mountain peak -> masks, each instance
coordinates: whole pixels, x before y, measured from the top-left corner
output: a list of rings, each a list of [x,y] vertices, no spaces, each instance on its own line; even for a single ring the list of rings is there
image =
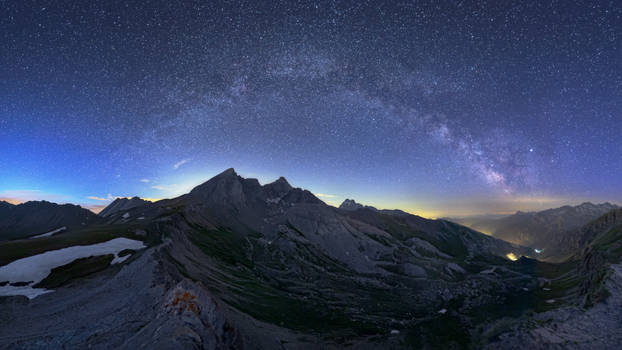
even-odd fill
[[[237,178],[238,176],[234,168],[229,168],[218,174],[209,180],[208,181],[208,182],[215,179],[228,178]]]
[[[340,209],[353,211],[359,209],[364,208],[364,206],[363,205],[356,202],[355,200],[351,199],[345,199],[339,207]]]
[[[125,211],[144,205],[149,204],[149,202],[137,196],[135,196],[130,199],[122,197],[123,198],[117,198],[113,201],[101,211],[97,214],[101,217],[106,217],[111,215],[114,213],[121,211]]]
[[[596,206],[592,203],[588,201],[582,203],[578,206],[581,207],[592,207]]]
[[[192,189],[190,193],[193,196],[221,205],[225,203],[240,203],[244,201],[244,185],[241,177],[237,174],[233,168],[229,168],[201,184]]]
[[[15,205],[11,203],[6,201],[0,201],[0,206],[9,207],[11,207]]]
[[[264,188],[271,191],[275,192],[274,195],[282,196],[283,195],[293,189],[293,188],[284,177],[281,176],[276,180],[273,182],[265,185]]]

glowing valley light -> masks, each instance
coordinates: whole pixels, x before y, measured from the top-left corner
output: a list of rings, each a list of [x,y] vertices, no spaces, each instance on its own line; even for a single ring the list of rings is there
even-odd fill
[[[544,250],[541,249],[534,249],[535,253],[539,254]]]
[[[518,260],[518,259],[514,253],[510,253],[506,254],[506,257],[510,260],[514,261]]]

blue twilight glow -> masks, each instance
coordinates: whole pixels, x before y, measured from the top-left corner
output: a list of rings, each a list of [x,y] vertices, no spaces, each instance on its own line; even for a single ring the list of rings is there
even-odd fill
[[[0,25],[0,198],[12,200],[43,199],[102,207],[116,196],[171,197],[182,193],[226,168],[233,167],[241,174],[267,182],[284,175],[294,185],[310,189],[332,205],[348,197],[380,207],[398,207],[427,216],[456,215],[544,208],[587,200],[620,202],[622,191],[622,59],[622,4],[615,2],[592,7],[544,2],[419,2],[399,5],[394,1],[280,4],[267,2],[161,1],[141,4],[76,1],[73,5],[40,1],[4,1]]]

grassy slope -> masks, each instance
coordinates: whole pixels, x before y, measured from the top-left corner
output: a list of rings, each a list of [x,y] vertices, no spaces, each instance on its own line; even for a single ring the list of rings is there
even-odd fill
[[[76,278],[84,277],[96,272],[106,269],[114,258],[114,254],[107,254],[109,255],[94,256],[83,258],[79,258],[68,264],[54,268],[48,276],[36,285],[33,287],[38,288],[57,288]]]
[[[145,237],[134,235],[135,225],[109,225],[107,226],[94,226],[55,235],[50,237],[46,237],[35,239],[27,239],[4,242],[0,242],[0,266],[5,265],[15,260],[26,257],[38,254],[51,250],[55,250],[77,245],[89,245],[104,242],[115,238],[122,237],[139,240],[145,240]]]
[[[293,290],[294,285],[289,285],[286,279],[272,279],[255,266],[254,258],[262,260],[273,252],[265,251],[258,245],[254,245],[255,257],[247,256],[249,241],[243,236],[228,230],[208,231],[197,229],[190,233],[191,240],[207,255],[214,259],[214,263],[219,271],[218,280],[204,281],[210,283],[210,287],[219,286],[215,289],[226,302],[238,309],[260,320],[302,331],[315,331],[324,333],[336,331],[351,331],[364,334],[377,333],[377,329],[366,323],[356,321],[347,316],[343,309],[327,298],[303,298]],[[346,272],[344,267],[326,257],[312,255],[307,248],[301,245],[298,249],[299,255],[323,265],[328,271]],[[283,271],[286,265],[273,260],[271,268]],[[257,239],[251,235],[250,241]],[[314,287],[321,288],[320,283]]]

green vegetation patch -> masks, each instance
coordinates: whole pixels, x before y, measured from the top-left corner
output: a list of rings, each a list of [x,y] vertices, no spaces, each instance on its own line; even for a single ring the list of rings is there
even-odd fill
[[[584,307],[588,308],[591,307],[597,303],[606,299],[611,293],[606,289],[605,284],[606,281],[610,276],[612,272],[606,265],[597,270],[592,278],[587,285],[587,289],[585,293],[585,298]]]
[[[135,252],[135,250],[131,249],[123,249],[125,250],[121,250],[118,254],[119,257],[122,257],[136,253]]]
[[[134,235],[135,227],[130,225],[109,225],[105,226],[90,226],[83,229],[70,231],[61,235],[57,235],[36,239],[32,239],[2,242],[0,244],[0,267],[18,259],[43,253],[47,251],[60,249],[77,245],[88,245],[105,242],[115,238],[124,237],[137,240],[145,241],[145,237]]]
[[[342,285],[335,281],[315,282],[313,288],[317,291],[322,290],[322,296],[318,297],[306,292],[311,285],[291,277],[290,267],[295,266],[314,276],[317,271],[312,271],[312,265],[322,266],[325,270],[323,278],[330,279],[332,274],[347,275],[351,272],[339,263],[325,256],[317,254],[306,245],[296,242],[296,260],[282,255],[274,243],[267,246],[257,243],[260,235],[252,232],[247,235],[225,228],[214,230],[207,230],[194,225],[192,230],[188,231],[191,241],[215,262],[217,266],[209,281],[212,290],[219,294],[225,302],[239,310],[259,320],[295,330],[319,332],[329,337],[346,337],[377,334],[383,332],[371,323],[353,318],[352,311],[343,303],[325,298],[327,294],[335,294],[323,289],[319,285]],[[257,266],[254,261],[262,261]]]
[[[610,230],[606,233],[598,237],[590,244],[593,249],[601,254],[608,262],[615,263],[619,263],[622,259],[622,227],[617,227]]]
[[[254,265],[253,261],[247,256],[246,249],[249,244],[245,236],[224,228],[217,230],[207,230],[198,228],[198,232],[194,232],[190,237],[191,241],[210,257],[215,258],[229,265],[242,265],[252,269]]]
[[[551,263],[523,257],[515,262],[506,262],[505,266],[512,270],[536,277],[541,277],[549,279],[554,279],[559,278],[577,269],[578,263],[575,261],[568,261],[561,263]]]
[[[107,254],[109,255],[94,256],[77,259],[68,264],[54,268],[46,278],[34,286],[37,288],[57,288],[76,278],[84,277],[103,270],[108,267],[114,258],[114,254]]]

